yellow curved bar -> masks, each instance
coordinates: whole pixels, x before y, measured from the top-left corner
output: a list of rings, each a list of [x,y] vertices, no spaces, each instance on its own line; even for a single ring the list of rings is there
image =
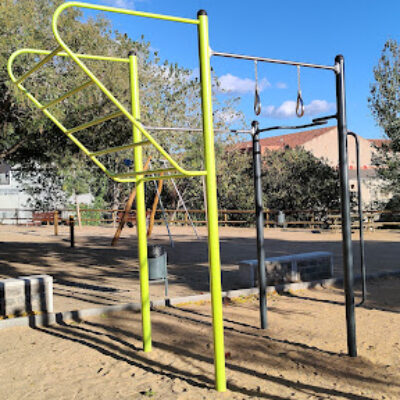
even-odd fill
[[[72,2],[67,2],[59,6],[56,10],[53,16],[53,23],[57,20],[60,14],[66,9],[72,7],[83,8],[100,11],[117,13],[122,14],[135,16],[156,19],[189,24],[198,25],[199,21],[196,19],[191,19],[173,16],[151,13],[143,12],[120,8],[99,5],[80,2],[70,1]],[[54,31],[54,23],[53,25],[53,33]]]
[[[16,58],[22,54],[28,54],[45,55],[46,57],[37,64],[23,76],[27,77],[42,66],[54,56],[71,57],[79,66],[79,58],[93,60],[129,63],[129,59],[97,55],[75,54],[70,50],[67,52],[59,52],[61,47],[65,48],[61,45],[54,51],[26,48],[15,51],[10,57],[7,64],[8,73],[11,79],[24,94],[64,133],[68,135],[73,142],[87,155],[92,159],[95,164],[113,180],[119,182],[135,182],[136,179],[121,179],[117,177],[111,172],[76,138],[71,135],[73,133],[92,125],[90,122],[79,127],[68,129],[47,109],[52,102],[44,105],[39,101],[20,83],[23,79],[15,77],[12,66]],[[155,140],[143,127],[115,98],[90,71],[84,64],[84,72],[88,74],[92,82],[102,89],[102,85],[106,92],[103,91],[114,103],[121,111],[112,116],[124,115],[143,133],[148,140],[173,166],[182,176],[199,176],[206,175],[206,171],[188,171],[179,166],[171,157]],[[68,96],[88,86],[85,84],[60,97]],[[54,100],[54,105],[58,102]],[[104,120],[108,120],[106,116]]]
[[[196,25],[200,22],[196,20],[192,20],[176,17],[165,16],[156,14],[146,13],[110,7],[94,5],[85,3],[75,2],[68,2],[70,3],[65,3],[58,7],[53,16],[52,25],[53,32],[56,39],[59,44],[65,51],[75,62],[103,92],[122,112],[131,122],[151,143],[164,158],[179,172],[187,176],[200,176],[204,175],[204,171],[190,171],[183,168],[177,164],[163,147],[148,133],[140,122],[132,116],[132,115],[114,96],[78,57],[73,52],[63,40],[59,34],[57,25],[59,16],[66,8],[73,7],[86,8],[96,10],[112,12],[151,18],[167,20],[177,22],[191,23]]]

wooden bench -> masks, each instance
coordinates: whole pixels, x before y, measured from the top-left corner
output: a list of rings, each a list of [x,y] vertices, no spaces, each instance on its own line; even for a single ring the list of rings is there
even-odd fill
[[[333,274],[333,254],[329,252],[318,251],[318,252],[301,253],[276,257],[270,257],[265,259],[265,266],[267,274],[267,283],[273,285],[283,283],[288,283],[310,281],[332,278]],[[239,262],[239,279],[242,287],[256,287],[258,278],[258,260],[244,260]]]

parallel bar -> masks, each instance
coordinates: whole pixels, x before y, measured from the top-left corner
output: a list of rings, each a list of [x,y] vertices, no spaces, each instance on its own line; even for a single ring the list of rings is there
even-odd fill
[[[208,241],[210,285],[212,309],[214,356],[215,378],[215,386],[217,391],[222,392],[226,391],[225,357],[224,346],[224,338],[223,317],[221,292],[221,270],[218,225],[218,217],[216,173],[213,122],[212,101],[212,86],[208,24],[208,18],[205,10],[200,10],[198,13],[199,24],[198,29],[200,68],[201,94],[202,104],[203,131],[203,136],[206,176],[206,185]]]
[[[354,297],[353,253],[352,252],[351,227],[350,204],[350,197],[348,175],[347,138],[346,104],[345,95],[344,60],[343,56],[339,55],[335,58],[335,62],[338,67],[338,71],[336,75],[337,124],[338,132],[339,155],[340,188],[341,206],[342,228],[342,238],[343,264],[344,272],[343,276],[344,280],[346,311],[347,343],[349,356],[353,357],[357,357]]]
[[[56,99],[55,99],[44,105],[43,104],[42,110],[46,109],[59,103],[69,97],[90,86],[94,84],[95,83],[91,80],[68,92]]]
[[[90,153],[89,156],[99,156],[103,155],[117,152],[129,149],[131,149],[137,146],[141,146],[146,145],[151,143],[148,141],[142,141],[135,143],[126,145],[118,146]]]
[[[236,54],[233,53],[219,52],[212,51],[210,55],[215,56],[230,58],[249,60],[256,61],[271,63],[289,65],[306,67],[336,71],[336,66],[331,66],[315,64],[293,61],[276,59],[253,56]]]
[[[66,134],[69,135],[80,131],[99,124],[112,119],[123,115],[122,111],[118,111],[105,117],[100,118],[81,125],[77,127],[67,130]]]
[[[160,168],[162,169],[148,170],[142,170],[129,172],[123,173],[114,174],[113,177],[118,178],[122,178],[134,176],[143,175],[147,175],[159,173],[164,172],[176,171],[176,168]]]
[[[55,56],[62,48],[62,47],[60,44],[55,50],[50,53],[45,57],[38,63],[21,77],[14,83],[18,84],[22,82],[33,73]]]
[[[83,3],[79,2],[67,2],[58,7],[54,14],[53,21],[57,21],[58,18],[62,11],[70,7],[74,7],[83,8],[101,11],[118,13],[123,14],[136,16],[155,19],[191,24],[198,25],[200,21],[191,19],[172,16],[152,13],[135,11],[127,9],[106,6],[102,6],[94,4]]]

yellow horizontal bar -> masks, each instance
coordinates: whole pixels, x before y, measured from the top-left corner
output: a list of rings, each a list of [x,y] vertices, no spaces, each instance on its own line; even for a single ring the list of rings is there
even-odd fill
[[[138,179],[132,178],[117,178],[114,176],[110,177],[115,181],[121,183],[130,183],[135,182],[139,180],[145,182],[146,182],[163,179],[162,180],[172,179],[189,178],[197,176],[206,175],[207,175],[207,171],[188,171],[189,175],[183,174],[173,174],[167,175],[151,176],[143,177]],[[190,172],[194,172],[197,174],[195,175],[191,175]]]
[[[99,118],[81,125],[71,129],[67,130],[66,134],[69,135],[99,124],[112,119],[120,116],[124,114],[120,111],[113,113],[105,117]]]
[[[91,80],[70,91],[58,98],[53,100],[46,104],[42,107],[42,110],[50,107],[55,105],[59,103],[65,99],[78,92],[90,86],[95,83]]]
[[[28,77],[51,59],[59,52],[62,50],[62,46],[60,45],[54,51],[47,53],[49,54],[45,57],[31,69],[27,72],[14,83],[18,84],[22,82]]]
[[[59,6],[56,10],[53,16],[53,27],[55,20],[56,22],[61,12],[70,7],[74,7],[83,8],[101,11],[117,13],[136,16],[155,19],[191,24],[198,25],[199,21],[196,19],[191,19],[159,14],[144,12],[136,11],[127,9],[105,6],[98,5],[79,2],[68,2]]]
[[[163,169],[148,170],[135,172],[135,171],[124,173],[122,173],[114,174],[113,177],[120,178],[128,177],[132,176],[141,175],[145,175],[164,172],[176,171],[176,168],[161,168]]]
[[[122,58],[107,56],[97,55],[93,55],[80,53],[76,53],[75,56],[79,58],[91,60],[102,61],[118,62],[125,63],[129,63],[129,58]],[[27,48],[23,48],[13,53],[14,58],[21,54],[30,54],[45,55],[49,55],[53,52],[47,50]],[[60,52],[52,57],[70,57],[69,53],[64,52]]]
[[[188,174],[175,174],[165,175],[161,175],[157,177],[142,177],[141,180],[144,181],[149,181],[163,179],[173,179],[186,178],[199,176],[203,176],[207,175],[207,171],[188,171],[187,170]],[[191,172],[196,173],[192,175]]]
[[[94,152],[90,153],[90,156],[99,156],[112,153],[121,151],[139,146],[150,144],[150,141],[146,140],[147,141],[142,141],[135,143],[115,147]]]

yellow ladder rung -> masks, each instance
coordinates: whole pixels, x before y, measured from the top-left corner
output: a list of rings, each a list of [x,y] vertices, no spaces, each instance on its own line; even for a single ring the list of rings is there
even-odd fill
[[[164,169],[160,169],[141,171],[135,172],[135,171],[124,173],[115,174],[111,177],[116,178],[123,178],[140,175],[146,175],[164,172],[169,172],[178,170],[175,168],[162,168]]]
[[[70,129],[65,132],[68,135],[75,133],[93,126],[97,125],[101,123],[120,116],[123,115],[123,112],[119,111],[104,117],[100,118],[81,125],[77,127]]]
[[[150,141],[146,140],[147,141],[141,141],[139,142],[126,145],[119,146],[90,153],[89,156],[94,157],[112,153],[121,151],[139,146],[150,144]]]
[[[22,82],[33,73],[55,56],[62,50],[62,46],[60,45],[53,51],[45,57],[37,64],[31,69],[27,72],[14,83],[19,84]]]
[[[90,80],[78,87],[70,91],[58,98],[53,100],[46,104],[41,107],[42,110],[46,109],[59,103],[65,99],[78,92],[94,84],[94,81]]]

